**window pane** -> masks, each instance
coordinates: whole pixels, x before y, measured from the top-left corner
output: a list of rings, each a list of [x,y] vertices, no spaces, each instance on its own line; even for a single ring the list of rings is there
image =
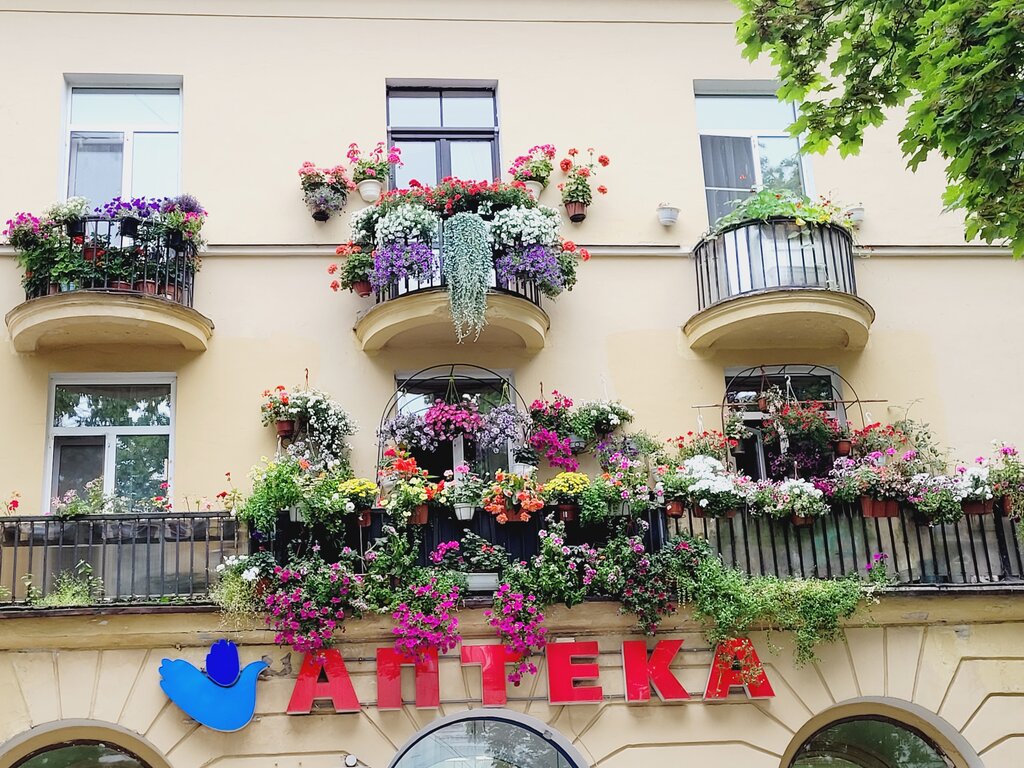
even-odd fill
[[[698,96],[696,100],[697,126],[700,131],[733,130],[744,130],[770,132],[786,132],[795,119],[794,105],[787,103],[783,103],[773,96]]]
[[[167,481],[167,464],[169,456],[169,435],[137,435],[118,437],[116,448],[114,493],[132,502],[168,495],[166,489],[162,487]]]
[[[55,389],[55,409],[53,425],[57,427],[140,426],[169,426],[171,409],[169,384],[126,384],[122,385],[58,385]]]
[[[397,188],[408,188],[410,180],[415,180],[425,185],[434,185],[438,182],[437,165],[437,146],[436,142],[412,141],[398,141],[394,144],[401,149],[402,165],[395,168],[395,178]]]
[[[82,89],[76,88],[72,90],[71,125],[161,125],[177,129],[180,124],[180,92],[176,89]]]
[[[441,127],[440,97],[439,92],[435,91],[420,92],[416,91],[394,91],[389,96],[389,125],[393,127]]]
[[[706,193],[708,207],[709,223],[713,224],[734,209],[738,202],[752,195],[750,190],[714,190],[708,189]]]
[[[495,175],[493,166],[492,151],[492,143],[488,141],[449,141],[451,168],[451,175],[464,180],[476,181],[493,179]]]
[[[705,186],[711,188],[742,189],[751,189],[756,185],[756,179],[752,146],[750,139],[743,137],[734,137],[702,135],[700,139]]]
[[[550,741],[545,740],[532,731],[510,722],[480,718],[451,723],[428,734],[410,748],[396,763],[396,768],[432,768],[442,766],[453,768],[465,766],[502,766],[506,768],[571,768],[571,764]]]
[[[785,188],[800,193],[804,192],[798,141],[794,138],[758,138],[762,183],[765,188]]]
[[[493,92],[484,91],[444,91],[442,99],[443,125],[447,127],[493,127],[496,123]]]
[[[87,495],[85,485],[94,479],[102,479],[104,472],[104,439],[101,435],[87,437],[58,437],[54,439],[54,460],[55,473],[53,485],[53,495],[59,497],[71,490],[75,490],[82,499]]]
[[[144,768],[144,764],[134,758],[115,748],[102,744],[77,744],[66,746],[60,745],[34,755],[21,764],[19,768],[66,768],[92,766],[106,766],[106,768]]]
[[[179,193],[180,144],[179,133],[134,133],[132,176],[132,196],[163,197],[170,197]]]
[[[68,196],[83,196],[96,205],[121,194],[123,158],[123,133],[113,133],[73,132],[71,136]]]
[[[952,764],[938,749],[912,730],[896,723],[878,719],[862,718],[836,724],[816,734],[802,746],[791,764],[791,768],[811,768],[815,766],[869,766],[880,768],[945,768]]]

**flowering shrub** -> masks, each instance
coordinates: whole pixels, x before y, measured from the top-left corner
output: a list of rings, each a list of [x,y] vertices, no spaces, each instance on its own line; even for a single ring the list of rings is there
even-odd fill
[[[369,180],[377,180],[386,185],[388,179],[390,166],[402,166],[401,151],[399,147],[392,147],[386,150],[384,142],[378,142],[374,149],[364,155],[359,148],[357,143],[350,144],[346,156],[352,166],[353,182],[357,184],[362,181]]]
[[[538,532],[540,550],[527,562],[514,563],[504,579],[515,589],[534,595],[540,603],[547,605],[559,602],[571,608],[583,601],[587,595],[595,591],[600,553],[590,544],[572,545],[567,544],[564,523],[554,523]]]
[[[491,221],[489,231],[489,239],[495,250],[506,252],[515,251],[531,246],[542,246],[546,248],[552,248],[560,243],[559,229],[560,223],[557,211],[547,206],[516,206],[495,212]]]
[[[666,441],[676,448],[675,462],[680,463],[695,456],[710,456],[724,462],[728,458],[729,447],[735,447],[736,441],[726,437],[720,432],[706,430],[698,433],[691,431]]]
[[[460,464],[452,470],[446,470],[444,484],[437,497],[439,502],[448,506],[453,506],[457,504],[469,504],[475,508],[482,505],[484,496],[489,486],[486,480],[473,473],[468,465]]]
[[[544,503],[540,495],[543,489],[532,478],[515,474],[498,471],[494,480],[483,499],[483,508],[495,516],[499,524],[507,523],[509,512],[521,512],[523,521],[528,521],[530,514],[543,508]]]
[[[330,283],[331,289],[336,292],[342,289],[353,290],[354,284],[361,282],[370,282],[372,272],[374,268],[374,257],[371,252],[350,241],[347,243],[337,246],[335,254],[346,257],[340,266],[336,263],[329,264],[327,270],[329,275],[336,276]]]
[[[311,212],[323,211],[329,214],[342,210],[347,200],[348,193],[355,185],[348,179],[347,170],[344,166],[339,165],[329,168],[316,167],[312,162],[305,161],[298,171],[304,201]]]
[[[526,674],[537,674],[538,668],[531,659],[533,655],[541,653],[545,647],[547,640],[543,614],[534,595],[513,590],[508,584],[502,584],[494,595],[492,608],[485,611],[488,622],[497,633],[502,644],[508,651],[517,655],[517,660],[506,678],[517,687]]]
[[[820,195],[816,202],[803,195],[787,189],[764,189],[739,201],[733,210],[718,219],[714,224],[710,233],[715,234],[730,226],[742,222],[754,220],[765,220],[776,217],[793,219],[798,226],[803,226],[807,223],[826,224],[834,224],[848,228],[852,226],[849,214],[828,198]]]
[[[428,577],[421,583],[415,583],[405,589],[401,600],[391,614],[397,625],[391,630],[395,637],[394,648],[404,657],[411,660],[422,660],[430,649],[436,649],[438,653],[444,653],[454,648],[461,640],[458,630],[458,620],[454,612],[461,600],[461,589],[459,583],[449,574],[438,572]]]
[[[587,148],[588,157],[586,161],[576,159],[579,154],[578,150],[574,148],[567,151],[569,156],[560,162],[560,169],[567,177],[565,182],[561,183],[558,187],[561,192],[563,203],[575,202],[587,205],[591,204],[593,195],[591,188],[591,180],[595,174],[595,164],[605,167],[609,165],[609,158],[605,155],[599,155],[595,161],[593,148]],[[601,194],[607,194],[607,188],[601,184],[596,190]]]
[[[976,464],[970,467],[958,466],[956,470],[956,480],[964,501],[988,501],[994,498],[993,489],[989,477],[989,468],[984,459],[980,458]]]
[[[423,415],[424,429],[438,441],[453,441],[462,435],[473,440],[479,431],[483,421],[476,400],[466,394],[459,403],[448,403],[438,398]]]
[[[578,404],[569,421],[571,430],[584,441],[589,443],[600,437],[606,436],[623,425],[632,421],[634,417],[634,412],[617,401],[603,400],[596,401],[584,401]]]
[[[585,474],[574,472],[561,472],[545,484],[542,496],[550,504],[579,504],[585,493],[591,485],[589,477]]]
[[[956,523],[963,515],[963,489],[956,479],[945,475],[932,475],[921,473],[911,478],[910,491],[907,499],[915,509],[934,523]]]
[[[552,161],[556,153],[555,147],[549,144],[533,146],[527,154],[516,157],[508,171],[514,180],[523,182],[530,181],[536,181],[546,186],[553,169]]]
[[[755,509],[758,513],[777,518],[785,518],[793,516],[804,517],[818,517],[827,514],[830,510],[823,491],[808,481],[801,479],[787,479],[774,484],[771,488],[769,503],[764,503],[764,497],[759,495],[759,503]]]
[[[439,221],[437,215],[423,206],[409,203],[396,206],[379,217],[375,225],[375,236],[377,243],[383,245],[392,244],[431,243],[436,237]]]
[[[686,500],[707,515],[718,517],[734,511],[746,503],[752,482],[749,478],[728,472],[720,461],[710,456],[698,455],[685,460],[676,472],[692,479],[686,486]]]
[[[294,420],[298,418],[299,410],[291,399],[291,393],[282,385],[278,385],[272,389],[263,390],[262,396],[264,400],[260,407],[262,421],[265,426],[273,425],[278,421]]]
[[[479,430],[476,435],[477,448],[482,451],[495,453],[499,453],[507,449],[508,444],[518,445],[522,443],[529,428],[530,422],[528,416],[518,409],[514,403],[505,403],[493,407],[482,416],[482,422]]]

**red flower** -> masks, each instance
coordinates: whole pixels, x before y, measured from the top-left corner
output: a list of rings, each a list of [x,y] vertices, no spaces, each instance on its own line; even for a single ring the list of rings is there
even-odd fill
[[[602,167],[606,167],[609,165],[610,161],[607,155],[602,154],[598,158],[598,162]]]
[[[16,499],[11,499],[8,504],[8,506],[12,509],[17,509],[19,506],[19,501]]]
[[[340,290],[340,282],[337,280],[335,280],[330,283],[330,287],[332,291],[337,292]]]
[[[338,264],[333,263],[329,265],[327,269],[328,273],[332,275],[336,273],[338,268]],[[340,245],[339,248],[341,247]]]
[[[220,499],[224,499],[228,496],[228,492],[226,491],[220,491],[216,496],[216,498]]]
[[[582,177],[586,178],[590,176],[591,172],[589,168],[585,167],[580,167],[578,170],[578,174]]]
[[[584,261],[589,261],[591,256],[588,250],[584,248],[579,248],[579,257]]]
[[[572,166],[572,163],[567,157],[560,162],[560,167],[563,172],[568,172]]]
[[[578,154],[578,150],[575,148],[570,148],[572,149],[568,150],[568,154],[571,156],[575,156]]]
[[[607,194],[608,190],[606,186],[604,185],[600,185],[597,187],[597,191],[601,194]]]
[[[565,240],[562,244],[562,250],[571,253],[576,251],[577,246],[573,241],[569,240]]]

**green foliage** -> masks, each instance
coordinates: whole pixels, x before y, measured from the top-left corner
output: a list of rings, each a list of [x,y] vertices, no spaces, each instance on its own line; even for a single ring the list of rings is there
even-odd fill
[[[358,282],[367,282],[374,265],[372,250],[354,249],[345,259],[340,269],[339,277],[340,287],[351,290],[354,284]]]
[[[381,613],[389,613],[401,598],[399,584],[414,582],[416,573],[422,570],[417,564],[420,544],[418,528],[397,528],[386,524],[383,529],[383,536],[375,540],[364,556],[366,571],[362,586],[363,598],[368,609]]]
[[[765,221],[774,218],[784,218],[793,219],[797,225],[802,226],[808,223],[825,224],[835,224],[846,227],[850,226],[849,218],[838,207],[829,200],[821,197],[816,203],[805,196],[786,189],[773,189],[767,188],[736,202],[735,208],[716,222],[712,228],[712,233],[718,233],[731,226],[742,222],[758,220]]]
[[[47,608],[86,606],[97,603],[102,599],[104,588],[102,580],[92,575],[92,566],[83,560],[78,563],[73,570],[62,571],[56,575],[50,589],[45,595],[33,585],[31,575],[25,575],[22,579],[26,586],[26,602],[34,607]]]
[[[265,606],[264,596],[276,565],[272,552],[261,551],[251,555],[229,556],[222,564],[217,566],[218,580],[210,589],[210,597],[222,610],[226,615],[237,619],[258,617]]]
[[[485,325],[488,283],[493,263],[486,225],[480,215],[464,212],[453,216],[444,222],[443,271],[447,282],[451,315],[459,342],[471,335],[477,338]]]
[[[929,3],[894,0],[850,0],[846,2],[793,2],[789,0],[735,0],[742,12],[736,31],[749,59],[766,52],[779,70],[781,99],[800,102],[800,116],[790,131],[805,134],[804,150],[822,152],[835,141],[844,156],[860,150],[866,128],[883,124],[887,108],[907,105],[908,115],[899,139],[909,167],[914,170],[933,151],[947,160],[945,205],[966,211],[966,238],[982,237],[986,242],[1010,239],[1015,258],[1024,256],[1024,136],[1021,126],[1024,33],[1019,0],[939,0]]]
[[[287,455],[271,461],[266,461],[262,468],[257,467],[253,473],[253,492],[239,509],[236,515],[252,529],[265,533],[273,532],[278,512],[287,510],[303,501],[302,470],[297,460]]]

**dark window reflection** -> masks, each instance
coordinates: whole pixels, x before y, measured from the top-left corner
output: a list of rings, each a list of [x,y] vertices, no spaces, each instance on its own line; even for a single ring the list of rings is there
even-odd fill
[[[471,719],[450,724],[431,733],[418,742],[397,761],[394,768],[433,768],[440,765],[449,768],[575,768],[556,746],[533,731],[512,722],[488,719]]]
[[[825,765],[831,768],[948,768],[953,765],[937,748],[918,733],[894,721],[878,718],[859,718],[838,723],[819,732],[801,747],[789,768],[818,768]]]

